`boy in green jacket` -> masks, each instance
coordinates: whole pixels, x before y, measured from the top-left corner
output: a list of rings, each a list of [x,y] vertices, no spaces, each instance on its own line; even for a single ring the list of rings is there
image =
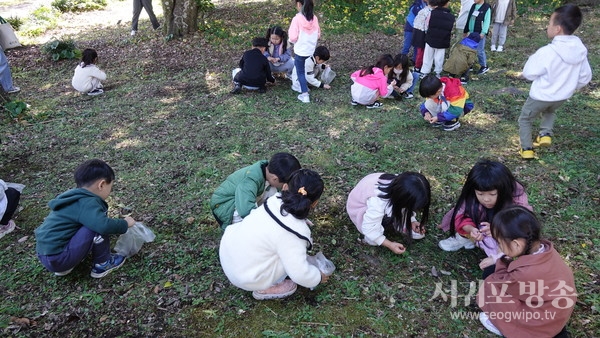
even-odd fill
[[[74,175],[77,188],[66,191],[48,203],[51,211],[42,224],[35,230],[37,255],[43,266],[58,276],[68,275],[87,255],[91,250],[93,265],[91,272],[91,277],[100,278],[123,265],[126,257],[116,254],[111,254],[110,247],[109,235],[124,233],[137,222],[129,216],[124,219],[112,219],[107,217],[108,205],[105,200],[110,195],[115,177],[113,169],[103,161],[98,159],[93,159],[85,162],[77,168]]]
[[[250,213],[253,209],[257,207],[258,197],[262,196],[260,203],[283,187],[283,184],[288,182],[289,175],[302,167],[297,158],[290,154],[281,152],[273,155],[269,161],[263,160],[238,170],[231,174],[227,178],[215,191],[210,200],[210,207],[217,221],[224,231],[228,225],[239,222]]]

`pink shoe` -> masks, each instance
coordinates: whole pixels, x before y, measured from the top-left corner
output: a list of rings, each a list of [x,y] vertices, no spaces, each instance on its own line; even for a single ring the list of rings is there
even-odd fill
[[[260,300],[280,299],[285,298],[293,294],[297,289],[297,284],[289,279],[285,279],[283,282],[276,284],[265,290],[255,291],[252,294],[255,299]]]
[[[7,234],[13,232],[16,227],[16,225],[14,221],[13,220],[9,220],[8,224],[0,226],[0,238],[4,237]]]

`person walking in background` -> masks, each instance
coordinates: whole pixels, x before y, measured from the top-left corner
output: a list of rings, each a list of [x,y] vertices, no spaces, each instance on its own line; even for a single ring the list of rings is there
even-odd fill
[[[5,92],[9,93],[16,93],[20,91],[19,87],[14,86],[12,78],[12,74],[9,66],[7,58],[3,50],[0,46],[0,82]]]
[[[157,19],[153,11],[152,0],[133,0],[133,12],[131,36],[135,36],[138,29],[138,25],[139,17],[141,13],[142,9],[145,9],[148,15],[153,27],[155,30],[159,28],[160,24]]]
[[[492,10],[493,21],[491,43],[491,51],[503,52],[509,25],[513,25],[517,14],[517,12],[515,0],[492,0],[491,4]]]

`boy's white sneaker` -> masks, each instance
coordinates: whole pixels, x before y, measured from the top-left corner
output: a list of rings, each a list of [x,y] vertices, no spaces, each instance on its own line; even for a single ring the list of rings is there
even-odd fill
[[[497,51],[496,45],[491,45],[491,51]]]
[[[502,52],[503,50],[503,46],[501,45],[497,47],[497,52]]]
[[[308,93],[303,93],[299,95],[298,94],[298,98],[301,102],[306,103],[310,103],[310,98]]]
[[[466,249],[473,249],[475,246],[474,242],[469,239],[464,237],[457,233],[456,233],[454,237],[450,237],[446,239],[439,242],[438,245],[442,250],[447,251],[456,251],[464,247]]]

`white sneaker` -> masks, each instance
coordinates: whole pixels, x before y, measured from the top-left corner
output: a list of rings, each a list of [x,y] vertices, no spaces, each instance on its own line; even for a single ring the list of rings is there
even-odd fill
[[[438,245],[442,250],[447,251],[456,251],[464,247],[466,249],[473,249],[476,245],[469,239],[464,237],[457,233],[456,233],[454,237],[450,237],[446,239],[439,242]]]
[[[490,320],[487,314],[483,312],[482,311],[479,315],[479,319],[480,321],[484,326],[487,330],[499,336],[502,336],[502,334],[493,324]]]
[[[73,271],[74,268],[70,268],[72,269],[69,269],[65,271],[59,272],[54,272],[55,276],[65,276],[69,274]]]
[[[412,230],[411,229],[412,234],[412,238],[416,240],[419,240],[424,238],[425,236],[425,234],[418,233]]]
[[[10,233],[15,230],[16,226],[15,222],[13,220],[9,220],[9,221],[6,225],[0,226],[0,238],[4,237],[5,235]]]
[[[132,30],[130,34],[131,36],[135,36],[137,32],[136,30]]]
[[[298,98],[301,102],[306,103],[310,103],[310,98],[308,93],[303,93],[299,95],[298,94]]]
[[[20,88],[16,86],[13,87],[13,88],[7,91],[7,93],[12,94],[12,93],[16,93],[20,92]]]
[[[498,45],[497,52],[502,52],[503,51],[503,47],[501,44],[499,47]]]
[[[491,51],[497,51],[496,45],[491,45]]]

